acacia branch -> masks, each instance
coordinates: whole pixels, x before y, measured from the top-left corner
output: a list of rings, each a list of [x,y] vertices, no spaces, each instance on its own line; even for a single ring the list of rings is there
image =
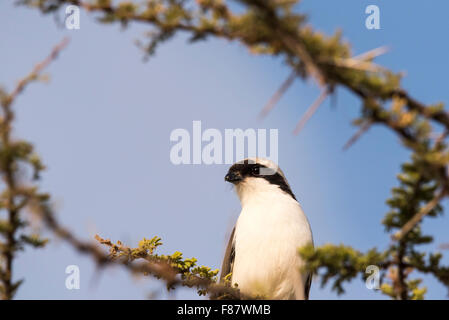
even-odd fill
[[[130,272],[137,275],[149,274],[164,281],[169,289],[179,286],[194,287],[202,289],[208,293],[210,297],[215,298],[225,297],[228,299],[249,299],[249,297],[241,293],[239,290],[228,285],[218,283],[210,279],[193,274],[181,279],[179,270],[175,267],[171,265],[169,261],[157,258],[146,254],[139,258],[144,258],[144,262],[136,263],[127,259],[115,259],[107,254],[92,242],[79,239],[70,231],[59,224],[49,206],[41,201],[34,199],[32,204],[33,212],[38,214],[48,228],[57,236],[69,244],[80,253],[92,257],[99,267],[103,268],[107,266],[122,266]],[[131,248],[120,245],[115,245],[110,240],[106,240],[96,236],[97,241],[106,245],[116,251],[129,252]]]

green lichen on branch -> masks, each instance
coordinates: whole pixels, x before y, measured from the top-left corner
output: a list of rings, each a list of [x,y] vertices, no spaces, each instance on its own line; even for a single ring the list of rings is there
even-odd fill
[[[13,138],[13,128],[15,117],[13,105],[18,97],[31,82],[42,80],[42,71],[57,57],[59,53],[67,44],[69,40],[65,39],[54,47],[49,56],[34,67],[30,73],[18,81],[17,85],[10,92],[0,87],[0,175],[2,179],[2,189],[0,195],[0,299],[12,299],[23,280],[15,280],[13,269],[13,264],[18,252],[25,249],[25,247],[42,248],[47,244],[48,240],[40,235],[41,226],[38,219],[32,219],[34,214],[49,206],[49,195],[40,191],[37,183],[41,173],[45,168],[42,161],[35,151],[32,144],[24,140]]]
[[[1,107],[0,124],[0,175],[2,179],[2,189],[0,193],[0,299],[12,299],[23,280],[14,280],[13,263],[17,253],[26,247],[41,248],[47,243],[48,239],[42,238],[30,225],[30,220],[24,218],[24,211],[30,210],[30,203],[46,196],[39,193],[35,183],[44,167],[41,161],[35,152],[32,145],[26,141],[12,138],[12,123],[14,119],[14,113],[12,105],[16,96],[15,91],[8,93],[0,88],[0,103]],[[36,78],[32,76],[25,81],[31,81]],[[22,86],[26,85],[22,81]]]

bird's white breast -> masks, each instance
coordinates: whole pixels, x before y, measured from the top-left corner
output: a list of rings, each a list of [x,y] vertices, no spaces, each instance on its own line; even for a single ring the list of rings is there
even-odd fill
[[[242,204],[242,210],[236,225],[235,236],[235,260],[232,275],[232,282],[237,284],[241,291],[253,296],[261,296],[271,299],[304,299],[304,287],[307,276],[300,273],[302,262],[298,253],[298,248],[307,244],[313,243],[310,227],[306,217],[297,201],[274,185],[270,184],[262,179],[254,179],[247,182],[241,189],[236,189]]]

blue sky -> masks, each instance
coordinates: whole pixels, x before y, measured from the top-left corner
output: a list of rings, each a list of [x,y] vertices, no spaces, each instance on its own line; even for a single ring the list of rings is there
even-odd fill
[[[290,71],[278,59],[250,55],[244,47],[224,41],[211,39],[191,46],[182,35],[163,45],[147,63],[142,62],[143,53],[134,45],[134,40],[143,38],[146,26],[134,25],[123,31],[118,25],[108,26],[97,23],[93,14],[81,13],[81,30],[70,31],[58,26],[52,17],[3,1],[0,5],[1,67],[0,84],[10,89],[67,34],[71,37],[71,44],[48,69],[51,79],[49,84],[35,84],[26,89],[15,105],[17,116],[15,135],[32,141],[48,167],[42,178],[41,187],[52,194],[59,219],[81,237],[90,238],[95,234],[134,245],[144,237],[160,236],[163,240],[163,254],[179,250],[189,257],[197,257],[200,264],[219,268],[229,232],[240,211],[240,204],[231,187],[223,181],[228,165],[173,165],[170,161],[170,132],[178,127],[192,131],[192,121],[201,119],[203,128],[275,128],[279,129],[279,162],[310,221],[316,244],[343,243],[364,250],[372,247],[385,248],[389,241],[380,223],[388,208],[385,203],[396,180],[400,165],[408,156],[396,137],[382,127],[375,127],[347,152],[341,148],[356,129],[349,123],[359,114],[360,102],[344,90],[339,90],[336,109],[327,100],[298,136],[291,135],[297,121],[319,93],[313,82],[307,83],[297,80],[270,115],[261,122],[257,118],[258,113]],[[314,27],[328,34],[340,28],[356,54],[387,44],[392,50],[376,61],[396,71],[408,71],[402,84],[424,103],[449,102],[447,53],[449,48],[447,37],[449,3],[441,1],[318,1],[304,0],[300,7]],[[15,279],[26,278],[16,298],[25,299],[141,299],[153,292],[159,292],[158,298],[198,298],[193,290],[183,289],[170,296],[159,281],[133,279],[123,270],[117,268],[98,273],[90,259],[79,255],[61,241],[55,240],[46,249],[21,252],[15,264]],[[311,292],[311,299],[383,299],[379,293],[366,289],[363,281],[355,280],[347,286],[347,294],[340,297],[314,282]],[[441,242],[447,242],[448,218],[444,217],[424,223],[424,230],[435,235],[435,243],[428,247],[434,250]],[[365,29],[365,6],[378,3],[381,16],[381,30]],[[81,290],[65,289],[65,267],[72,264],[79,265],[81,273]],[[446,289],[428,277],[428,298],[447,299]]]

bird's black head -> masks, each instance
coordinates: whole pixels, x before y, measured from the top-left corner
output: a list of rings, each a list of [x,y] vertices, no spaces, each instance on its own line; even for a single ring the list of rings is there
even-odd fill
[[[273,163],[263,159],[259,160],[246,159],[233,164],[230,168],[228,172],[225,177],[225,181],[229,182],[235,185],[239,185],[247,179],[250,178],[264,179],[271,184],[276,185],[283,191],[289,194],[296,200],[296,199],[289,186],[281,170],[275,165]]]

